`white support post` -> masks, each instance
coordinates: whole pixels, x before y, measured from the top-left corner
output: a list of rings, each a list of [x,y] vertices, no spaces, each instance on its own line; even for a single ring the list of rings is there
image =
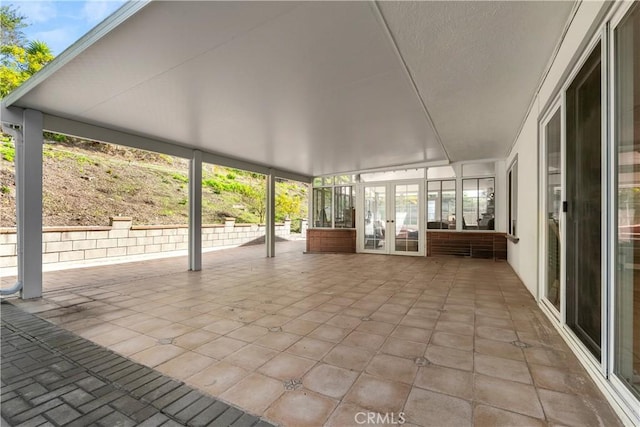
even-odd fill
[[[265,240],[267,253],[267,257],[275,257],[275,244],[276,240],[275,229],[275,178],[274,171],[270,169],[269,173],[266,177],[266,221]]]
[[[194,271],[200,271],[202,267],[202,153],[195,149],[189,164],[189,245],[188,250],[189,266],[189,270]]]
[[[16,205],[18,275],[17,280],[22,283],[21,299],[41,298],[42,294],[42,193],[43,155],[43,117],[41,112],[27,109],[23,113],[22,133],[17,131],[15,164],[16,176]]]

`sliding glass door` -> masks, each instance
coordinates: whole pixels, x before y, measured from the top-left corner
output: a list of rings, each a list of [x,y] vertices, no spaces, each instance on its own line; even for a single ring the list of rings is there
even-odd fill
[[[566,223],[566,316],[567,324],[596,358],[600,360],[602,330],[601,299],[602,289],[601,285],[602,245],[601,229],[602,209],[602,184],[601,175],[602,163],[601,50],[598,44],[578,73],[566,92]]]
[[[557,105],[550,118],[543,122],[543,132],[545,167],[545,176],[546,190],[544,203],[546,207],[546,215],[544,219],[545,247],[546,256],[543,293],[543,297],[555,310],[558,318],[561,310],[562,280],[562,251],[564,247],[562,243],[562,233],[563,229],[562,208],[563,195],[562,191],[563,181],[562,131],[561,124],[561,107]]]
[[[615,52],[615,105],[616,119],[614,124],[617,155],[617,234],[616,251],[617,265],[615,291],[615,350],[614,372],[636,398],[640,398],[640,156],[640,6],[636,5],[620,23],[614,34]]]

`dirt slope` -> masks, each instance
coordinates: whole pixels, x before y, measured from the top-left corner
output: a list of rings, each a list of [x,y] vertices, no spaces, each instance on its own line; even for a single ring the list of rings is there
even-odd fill
[[[186,224],[188,220],[188,164],[186,160],[111,145],[78,141],[58,143],[50,141],[44,144],[43,199],[43,221],[45,226],[80,225],[108,225],[110,215],[133,216],[135,224]],[[261,196],[262,177],[245,172],[206,164],[202,175],[208,185],[203,185],[203,223],[218,223],[228,216],[236,217],[238,222],[260,222],[260,205],[251,196]],[[5,139],[0,164],[0,227],[15,226],[15,194],[14,165],[11,159],[11,147]],[[284,200],[300,200],[299,214],[280,212],[279,217],[289,214],[292,218],[306,216],[306,188],[302,185],[286,182],[278,184],[278,189]]]

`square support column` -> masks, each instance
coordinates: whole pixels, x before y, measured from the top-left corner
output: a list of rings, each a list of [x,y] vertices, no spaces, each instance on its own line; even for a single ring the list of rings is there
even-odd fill
[[[275,257],[275,244],[276,240],[275,229],[275,181],[276,177],[272,169],[266,177],[266,223],[265,238],[267,257]]]
[[[21,299],[27,299],[38,298],[42,296],[42,189],[43,163],[43,117],[41,112],[27,109],[23,113],[22,132],[18,132],[15,142],[16,150],[15,162],[16,180],[17,265],[18,263],[17,279],[23,286],[21,293]]]
[[[202,153],[195,149],[189,164],[189,244],[188,248],[189,270],[194,271],[200,271],[202,267]]]

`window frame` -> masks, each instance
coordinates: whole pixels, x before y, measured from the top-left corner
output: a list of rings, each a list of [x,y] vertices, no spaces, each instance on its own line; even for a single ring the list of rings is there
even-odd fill
[[[518,202],[518,155],[516,154],[507,171],[507,221],[508,219],[507,228],[507,234],[514,237],[517,237]],[[494,190],[494,199],[495,197],[495,188]]]
[[[496,218],[496,176],[494,175],[486,176],[471,176],[459,178],[461,191],[460,196],[460,205],[461,209],[460,214],[462,218],[460,222],[460,227],[459,231],[474,232],[488,232],[492,233],[496,231],[496,226],[495,222]],[[487,179],[493,179],[493,200],[494,204],[493,221],[493,229],[480,229],[480,222],[475,226],[479,228],[473,229],[465,228],[464,213],[464,181],[476,181],[476,190],[478,194],[476,197],[477,202],[476,207],[476,211],[478,218],[480,215],[480,200],[479,196],[480,186],[480,180],[484,180]]]
[[[450,177],[452,178],[435,179],[427,180],[425,187],[425,226],[427,231],[457,231],[458,214],[457,213],[457,204],[458,195],[457,186],[458,177]],[[453,182],[453,190],[444,190],[446,191],[454,191],[454,210],[455,224],[456,228],[429,228],[428,223],[430,222],[428,217],[429,213],[428,206],[429,199],[428,197],[429,193],[437,191],[439,195],[440,205],[439,220],[436,219],[434,222],[444,223],[442,214],[443,210],[442,195],[443,191],[442,187],[444,182]],[[439,190],[429,190],[429,184],[439,182]]]

